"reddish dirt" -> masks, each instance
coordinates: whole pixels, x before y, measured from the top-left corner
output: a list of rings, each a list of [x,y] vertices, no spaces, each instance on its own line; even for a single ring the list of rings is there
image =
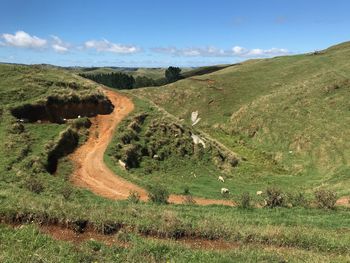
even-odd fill
[[[71,158],[75,164],[75,170],[71,179],[75,185],[86,188],[98,195],[115,200],[119,200],[126,199],[129,195],[130,191],[135,191],[139,193],[142,201],[148,201],[147,192],[140,187],[126,180],[115,174],[107,167],[103,160],[104,153],[113,136],[115,130],[118,123],[130,113],[134,108],[132,100],[114,91],[106,90],[104,91],[115,107],[114,111],[108,115],[99,115],[91,119],[92,123],[90,130],[90,135],[86,143],[75,151],[71,156]],[[214,204],[221,205],[234,206],[234,202],[227,200],[219,200],[193,197],[194,202],[198,205],[210,205]],[[172,195],[168,198],[170,203],[180,204],[185,203],[185,196],[177,195]],[[349,206],[350,196],[340,198],[337,202],[338,206]]]
[[[344,196],[346,197],[342,197],[337,200],[336,205],[341,206],[345,206],[350,207],[350,197],[348,196]]]
[[[78,233],[70,229],[55,225],[44,225],[39,227],[41,232],[50,235],[53,239],[72,242],[80,244],[79,243],[87,241],[92,241],[92,240],[100,242],[110,246],[112,245],[116,245],[124,247],[128,247],[127,243],[117,240],[114,235],[105,235],[101,234],[89,229],[82,233]]]
[[[148,201],[147,192],[140,187],[126,180],[115,174],[106,165],[103,159],[105,150],[112,139],[116,127],[134,108],[132,100],[114,91],[106,90],[104,92],[115,106],[114,111],[108,115],[99,115],[91,119],[92,124],[87,142],[76,150],[71,156],[71,158],[75,164],[75,170],[72,175],[71,180],[75,185],[86,188],[98,195],[108,198],[116,200],[126,199],[132,190],[138,192],[142,201]],[[233,206],[233,202],[228,200],[217,200],[193,197],[196,204],[201,205],[208,205],[215,204]],[[180,195],[172,195],[168,198],[170,203],[180,204],[184,202],[185,197]]]

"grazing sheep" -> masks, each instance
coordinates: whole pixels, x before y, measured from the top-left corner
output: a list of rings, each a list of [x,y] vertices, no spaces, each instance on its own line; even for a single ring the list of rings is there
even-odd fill
[[[224,182],[224,178],[221,176],[219,176],[218,179],[219,181]]]
[[[198,144],[200,144],[204,147],[202,148],[206,148],[205,142],[198,136],[193,134],[191,134],[192,140],[193,138],[193,143],[197,145]]]
[[[118,160],[119,165],[124,169],[127,170],[127,166],[126,163],[121,160]]]
[[[201,119],[202,118],[198,118],[198,111],[194,111],[196,112],[192,112],[191,116],[192,126],[196,125]]]
[[[258,191],[257,190],[256,195],[262,195],[263,193],[263,191]]]
[[[81,118],[81,115],[78,115],[78,118]]]
[[[155,154],[154,156],[153,154],[153,159],[158,160],[160,159],[159,155]]]
[[[221,194],[228,194],[229,192],[230,191],[226,188],[221,188]]]
[[[24,123],[25,122],[24,119],[19,119],[19,123],[20,122]]]

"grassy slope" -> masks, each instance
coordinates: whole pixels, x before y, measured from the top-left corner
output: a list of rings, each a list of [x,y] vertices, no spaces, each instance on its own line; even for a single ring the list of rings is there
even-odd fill
[[[155,103],[180,119],[184,118],[188,124],[191,111],[198,110],[202,119],[197,128],[205,131],[248,160],[241,163],[235,174],[235,182],[239,189],[255,190],[259,187],[274,184],[286,189],[293,189],[297,184],[299,189],[311,191],[320,186],[327,186],[343,194],[349,194],[350,185],[349,166],[349,125],[347,121],[350,117],[348,97],[349,88],[346,80],[350,75],[350,64],[348,58],[350,54],[350,43],[345,43],[326,50],[317,56],[309,54],[248,61],[213,73],[179,81],[160,88],[147,88],[131,91],[135,95],[151,100]],[[340,82],[340,89],[332,88]]]
[[[21,220],[40,223],[56,222],[63,224],[80,219],[87,220],[98,230],[104,225],[113,222],[121,224],[137,238],[129,250],[125,250],[115,247],[103,247],[102,252],[95,252],[95,245],[88,242],[78,245],[55,241],[39,233],[31,226],[15,230],[0,225],[0,262],[34,262],[40,260],[49,262],[103,261],[119,260],[123,262],[143,260],[147,262],[164,261],[174,258],[184,262],[213,262],[213,260],[225,262],[235,259],[242,262],[271,261],[280,261],[287,258],[290,262],[303,260],[323,262],[336,261],[348,261],[349,227],[349,210],[324,211],[316,209],[261,209],[243,210],[235,208],[215,206],[209,207],[183,206],[160,206],[149,204],[136,204],[107,200],[96,196],[87,191],[72,187],[67,179],[72,171],[72,165],[63,159],[57,173],[53,176],[43,171],[36,173],[25,167],[29,157],[41,155],[46,143],[53,138],[65,127],[61,125],[47,124],[25,124],[26,132],[20,136],[8,134],[13,121],[6,108],[12,105],[18,105],[26,101],[30,102],[42,99],[53,93],[69,94],[66,89],[59,86],[47,86],[33,79],[56,81],[84,81],[62,70],[4,65],[0,67],[2,103],[0,107],[5,108],[1,117],[0,136],[1,140],[0,155],[0,212],[1,220]],[[211,239],[220,238],[242,244],[237,250],[225,252],[194,251],[169,244],[156,241],[152,242],[136,236],[152,233],[156,236],[175,236],[180,233]],[[38,195],[26,189],[26,179],[30,171],[30,179],[39,179],[44,184],[44,191]],[[87,87],[78,93],[93,92],[95,87],[83,86]],[[29,150],[22,156],[24,146],[28,146]],[[12,143],[10,151],[6,149],[8,142]]]
[[[133,169],[126,171],[120,168],[118,164],[118,159],[114,158],[115,152],[114,147],[121,142],[120,137],[123,133],[134,116],[147,112],[148,116],[139,134],[140,139],[130,142],[134,144],[148,145],[143,141],[146,139],[145,134],[147,128],[153,120],[166,120],[172,123],[166,118],[156,109],[144,101],[134,98],[133,101],[136,106],[134,112],[119,125],[116,133],[105,155],[105,160],[108,166],[117,174],[145,188],[150,185],[159,184],[165,185],[172,193],[183,194],[185,188],[188,187],[191,193],[196,196],[208,197],[217,199],[221,199],[220,189],[222,185],[217,179],[217,175],[221,173],[219,169],[215,166],[213,162],[208,161],[211,153],[208,152],[203,158],[193,158],[193,156],[182,156],[174,155],[164,161],[158,161],[144,156],[139,168]],[[163,141],[167,138],[157,138],[159,143],[167,144]],[[192,145],[192,139],[188,135],[188,142]],[[173,152],[177,150],[169,146],[168,149]],[[176,139],[171,136],[170,140]]]
[[[29,226],[19,229],[11,229],[0,225],[1,232],[0,237],[1,245],[0,260],[3,262],[36,262],[44,259],[47,262],[139,262],[170,262],[174,261],[179,262],[233,262],[286,262],[332,262],[347,262],[350,258],[345,255],[333,255],[331,256],[321,252],[306,252],[300,249],[290,248],[287,249],[269,246],[254,246],[246,245],[223,251],[201,250],[193,250],[177,244],[173,242],[150,239],[146,239],[133,235],[129,235],[128,249],[121,246],[108,246],[102,243],[93,240],[85,242],[77,247],[66,242],[56,241],[46,235],[40,233],[37,228],[33,226]],[[270,252],[275,249],[275,253]]]

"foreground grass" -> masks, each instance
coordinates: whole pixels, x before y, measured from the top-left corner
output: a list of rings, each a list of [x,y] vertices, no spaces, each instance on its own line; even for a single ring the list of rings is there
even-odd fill
[[[131,235],[128,239],[128,246],[127,248],[116,245],[108,246],[100,242],[91,240],[80,244],[77,244],[54,240],[48,236],[40,233],[36,226],[31,225],[25,226],[19,229],[13,229],[0,224],[0,262],[92,262],[168,262],[272,262],[280,262],[284,261],[291,262],[347,262],[350,256],[344,255],[329,255],[322,253],[309,252],[291,248],[285,249],[260,246],[244,245],[228,250],[215,251],[211,250],[193,250],[173,242],[151,239],[153,240]]]
[[[78,245],[54,240],[40,233],[35,226],[26,226],[20,229],[14,229],[0,225],[0,261],[9,262],[60,262],[86,262],[103,261],[138,262],[142,261],[155,262],[173,261],[180,262],[237,262],[276,261],[340,262],[349,260],[350,226],[350,210],[343,208],[332,210],[306,209],[302,208],[254,209],[248,210],[220,206],[200,207],[193,205],[159,205],[139,203],[119,202],[104,199],[84,190],[73,187],[68,180],[73,168],[68,160],[62,158],[56,174],[49,174],[37,164],[41,158],[45,159],[46,144],[56,138],[59,132],[65,129],[66,125],[48,124],[24,124],[24,131],[13,133],[10,128],[16,122],[7,109],[25,102],[30,103],[54,93],[55,89],[63,89],[57,93],[66,93],[68,87],[55,80],[55,85],[48,86],[45,80],[61,76],[67,81],[73,81],[68,73],[62,74],[45,69],[18,67],[3,69],[7,77],[0,84],[2,96],[0,136],[0,218],[2,222],[15,223],[55,224],[75,229],[83,221],[99,233],[111,230],[113,235],[124,231],[130,235],[130,247],[124,248],[116,246],[110,247],[89,242]],[[142,172],[135,171],[133,180],[149,180],[148,183],[155,183],[163,178],[170,170],[169,181],[173,186],[173,192],[181,191],[189,183],[191,192],[205,196],[204,189],[214,198],[217,185],[215,170],[210,170],[206,173],[201,163],[189,162],[189,166],[175,168],[175,159],[168,159],[160,173],[141,178]],[[168,240],[158,240],[163,238],[181,239],[194,237],[206,240],[223,240],[240,245],[236,250],[221,252],[194,250]],[[179,177],[193,168],[208,179],[201,181],[179,180]],[[27,182],[41,182],[43,188],[37,194],[29,189]],[[252,149],[252,156],[264,164],[264,155]],[[239,179],[233,176],[232,187],[238,191]],[[85,87],[81,93],[97,91],[92,87]],[[22,90],[21,101],[13,95]],[[266,163],[265,170],[269,171],[270,163]],[[261,190],[251,187],[250,191]],[[27,76],[30,85],[26,86]],[[127,178],[131,174],[124,174]]]

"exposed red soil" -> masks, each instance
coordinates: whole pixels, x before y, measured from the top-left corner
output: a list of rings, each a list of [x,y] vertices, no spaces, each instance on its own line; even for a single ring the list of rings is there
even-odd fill
[[[350,207],[350,197],[348,196],[344,196],[346,197],[342,197],[337,200],[336,205],[341,206],[345,206]]]
[[[71,178],[71,180],[75,185],[86,188],[98,195],[108,198],[116,200],[126,199],[132,191],[138,192],[142,201],[147,201],[148,197],[147,192],[142,188],[126,180],[115,174],[106,165],[103,159],[105,150],[112,139],[115,130],[117,126],[134,108],[133,102],[129,98],[111,90],[105,90],[105,93],[114,105],[114,111],[108,115],[98,115],[91,119],[92,124],[87,142],[76,150],[71,156],[71,158],[75,164],[75,170]],[[232,206],[234,202],[227,200],[217,200],[193,197],[196,204],[201,205],[208,205],[215,204]],[[172,195],[168,198],[170,203],[180,204],[184,202],[185,197],[180,195]]]
[[[106,94],[115,107],[113,113],[106,115],[101,115],[91,118],[92,125],[90,129],[89,137],[86,143],[75,151],[71,156],[71,158],[75,164],[75,170],[71,178],[72,181],[75,185],[86,188],[98,195],[115,200],[126,200],[132,190],[138,192],[142,201],[147,201],[148,197],[147,192],[142,188],[132,183],[117,175],[106,166],[103,159],[105,150],[112,139],[115,130],[117,126],[134,108],[134,104],[129,98],[111,90],[104,90]],[[235,204],[229,200],[221,200],[209,199],[197,197],[193,197],[194,202],[198,205],[221,205],[234,206]],[[170,203],[179,204],[185,203],[185,196],[179,195],[170,195],[169,200]],[[349,206],[350,196],[340,198],[337,202],[338,206]]]
[[[114,235],[105,235],[97,232],[91,229],[88,229],[82,233],[78,233],[71,229],[70,229],[55,225],[44,225],[40,227],[40,231],[51,236],[53,239],[71,242],[80,244],[79,243],[87,241],[92,241],[92,240],[96,241],[101,242],[107,245],[116,245],[126,247],[129,245],[127,243],[117,240]]]

